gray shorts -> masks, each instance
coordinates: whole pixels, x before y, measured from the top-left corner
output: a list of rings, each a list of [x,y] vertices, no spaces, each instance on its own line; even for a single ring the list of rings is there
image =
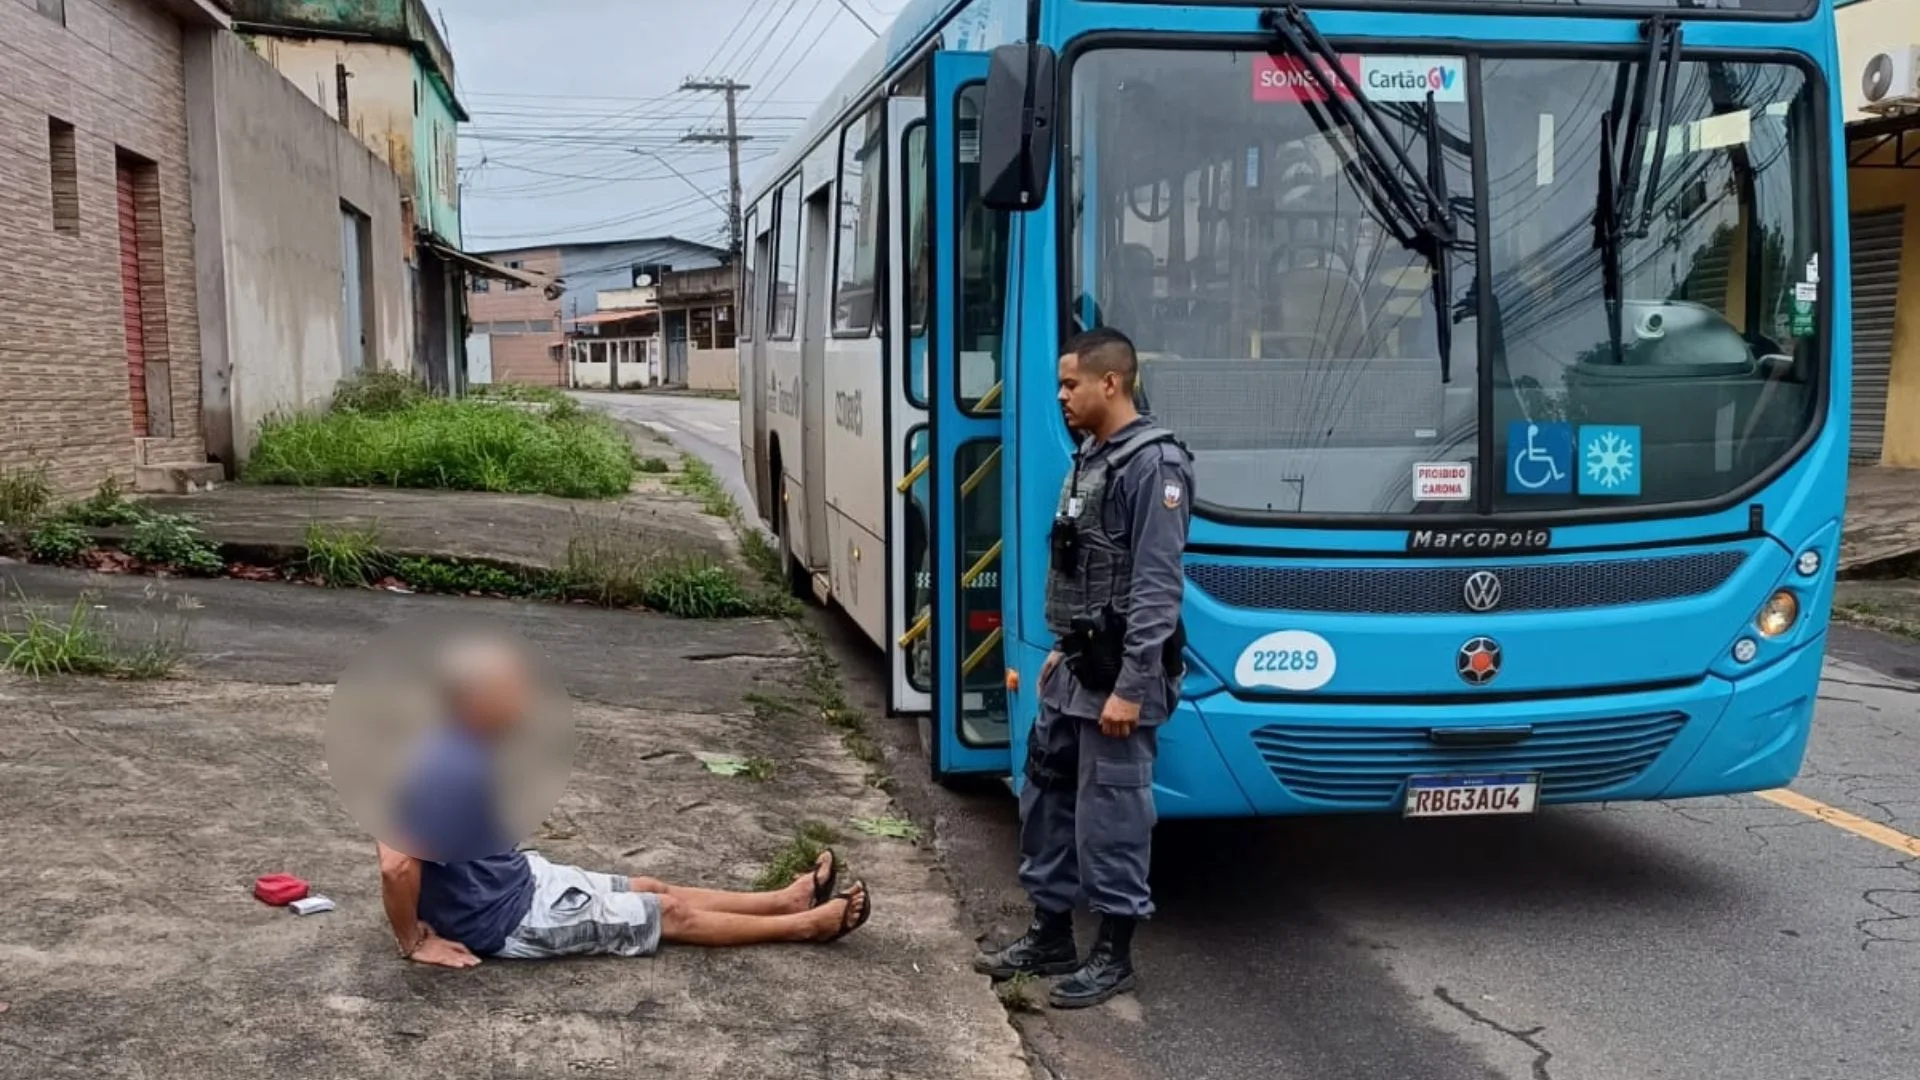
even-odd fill
[[[534,880],[535,894],[527,914],[495,955],[502,958],[533,959],[586,955],[649,956],[657,952],[661,939],[660,901],[656,894],[631,892],[629,878],[551,863],[533,851],[524,853]]]

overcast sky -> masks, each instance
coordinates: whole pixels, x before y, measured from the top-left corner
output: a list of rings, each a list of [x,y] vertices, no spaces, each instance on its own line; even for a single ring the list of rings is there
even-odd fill
[[[719,244],[725,241],[726,147],[681,142],[688,130],[724,130],[721,95],[681,92],[687,77],[731,77],[752,87],[741,96],[742,133],[755,137],[742,146],[742,175],[750,187],[764,158],[776,151],[875,38],[846,8],[883,32],[905,0],[473,0],[427,0],[444,22],[457,69],[459,96],[474,120],[463,129],[461,153],[465,244],[474,251],[555,242],[672,235]]]

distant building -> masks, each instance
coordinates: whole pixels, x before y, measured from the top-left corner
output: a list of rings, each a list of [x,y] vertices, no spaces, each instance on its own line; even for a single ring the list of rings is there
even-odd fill
[[[457,126],[470,118],[455,94],[456,76],[452,55],[422,0],[232,0],[234,29],[299,89],[345,126],[397,172],[407,193],[404,210],[413,242],[407,258],[414,280],[416,323],[413,367],[435,389],[458,393],[466,383],[465,337],[467,278],[492,276],[558,294],[557,282],[515,272],[462,251]]]
[[[726,250],[673,237],[658,237],[573,244],[533,246],[484,252],[482,257],[504,266],[566,281],[566,297],[557,299],[517,284],[475,279],[468,300],[472,336],[468,343],[471,380],[565,387],[572,382],[567,341],[570,327],[583,336],[597,336],[591,328],[608,320],[601,317],[600,294],[658,286],[664,274],[723,266]],[[659,334],[657,321],[648,336]]]

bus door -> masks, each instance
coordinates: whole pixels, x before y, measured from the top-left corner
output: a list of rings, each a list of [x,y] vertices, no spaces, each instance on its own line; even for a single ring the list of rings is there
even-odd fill
[[[890,392],[886,435],[887,475],[893,487],[889,501],[889,589],[887,635],[890,660],[889,711],[896,715],[925,715],[930,712],[932,681],[931,582],[928,534],[931,517],[931,431],[927,397],[931,259],[931,148],[924,96],[891,98],[888,113],[888,206],[895,209],[886,260],[889,271],[887,332]]]
[[[989,59],[984,53],[944,52],[934,54],[929,109],[933,214],[932,337],[927,386],[931,435],[930,589],[933,705],[927,741],[932,772],[940,778],[972,773],[1009,774],[1011,759],[1002,620],[1003,538],[1002,373],[1008,293],[1009,218],[1005,213],[987,210],[980,202],[979,126]]]

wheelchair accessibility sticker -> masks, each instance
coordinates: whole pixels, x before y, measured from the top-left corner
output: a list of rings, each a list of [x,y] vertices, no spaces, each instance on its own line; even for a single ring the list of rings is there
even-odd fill
[[[1523,495],[1570,494],[1574,488],[1573,441],[1572,425],[1562,422],[1523,421],[1510,422],[1508,431],[1506,493]]]
[[[1641,491],[1641,431],[1637,425],[1582,425],[1577,433],[1580,458],[1578,488],[1580,495],[1637,496]]]

